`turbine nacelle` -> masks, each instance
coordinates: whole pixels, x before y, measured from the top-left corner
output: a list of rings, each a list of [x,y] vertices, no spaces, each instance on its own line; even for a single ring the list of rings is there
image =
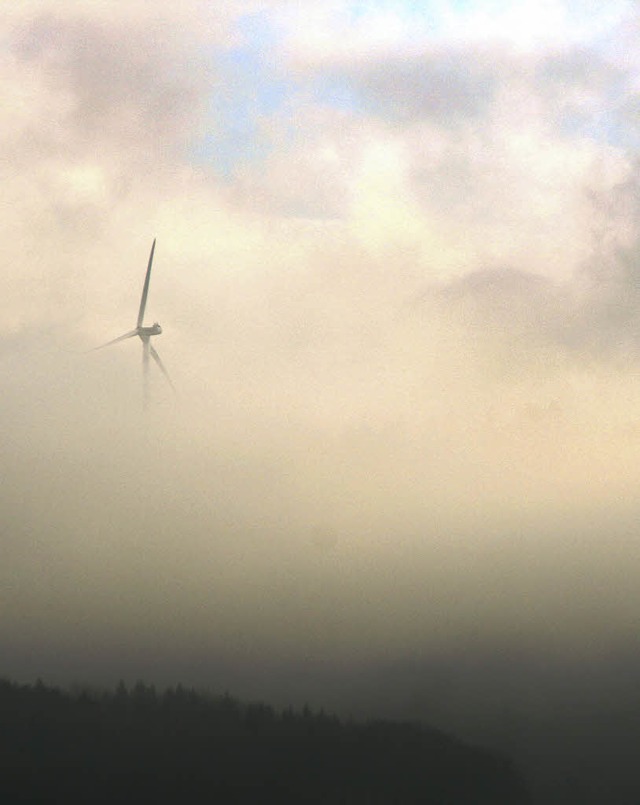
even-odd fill
[[[162,334],[162,329],[161,325],[156,321],[152,326],[144,327],[142,326],[138,327],[137,332],[141,337],[147,337]]]

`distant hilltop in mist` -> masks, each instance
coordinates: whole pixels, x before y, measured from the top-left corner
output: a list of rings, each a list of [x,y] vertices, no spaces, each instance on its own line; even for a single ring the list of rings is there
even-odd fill
[[[438,731],[407,723],[384,721],[353,723],[317,712],[276,711],[262,703],[243,704],[227,695],[213,696],[178,687],[159,692],[142,682],[129,689],[121,682],[114,691],[77,690],[65,691],[41,684],[23,685],[0,679],[0,800],[4,803],[158,803],[327,803],[379,805],[421,803],[448,805],[526,805],[530,802],[522,778],[509,761],[498,755],[466,745]]]

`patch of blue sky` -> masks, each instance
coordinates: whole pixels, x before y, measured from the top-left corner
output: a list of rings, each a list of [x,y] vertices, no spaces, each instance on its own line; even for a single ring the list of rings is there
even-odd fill
[[[367,2],[366,0],[354,0],[347,4],[347,13],[352,21],[358,21],[368,16],[377,15],[381,13],[392,13],[403,19],[417,21],[426,17],[432,16],[434,10],[443,4],[437,0],[376,0]]]
[[[636,109],[635,121],[629,119],[633,116],[629,107],[613,110],[608,110],[587,120],[566,120],[566,125],[572,132],[628,153],[635,157],[640,151],[640,108]]]
[[[272,148],[261,132],[263,120],[278,111],[295,91],[295,84],[288,79],[277,64],[277,35],[267,12],[243,16],[236,25],[238,44],[214,57],[219,80],[210,102],[206,132],[191,149],[192,158],[197,162],[209,164],[223,178],[231,178],[237,168],[245,164],[264,160]]]
[[[483,0],[368,0],[353,0],[345,5],[348,18],[355,23],[364,23],[367,19],[382,15],[392,15],[414,36],[425,34],[442,40],[457,39],[463,31],[468,35],[487,33],[520,40],[523,36],[522,25],[530,26],[552,39],[559,37],[572,41],[588,41],[609,31],[623,20],[630,7],[630,0],[610,0],[606,3],[596,0]]]
[[[602,116],[594,120],[589,121],[586,125],[583,120],[569,132],[574,135],[579,135],[634,156],[640,151],[640,129],[636,126],[621,125],[622,121],[618,116]]]
[[[211,99],[206,133],[191,147],[191,157],[195,162],[209,164],[222,178],[231,179],[238,168],[265,160],[273,148],[260,129],[265,118],[284,108],[288,100],[296,95],[299,88],[278,62],[282,34],[277,25],[277,13],[262,11],[241,16],[235,24],[236,45],[214,57],[219,80]],[[391,13],[405,23],[411,37],[433,26],[440,0],[416,2],[409,0],[355,0],[344,7],[349,19],[355,25],[381,13]],[[344,76],[319,74],[304,88],[313,101],[356,113],[363,110],[366,105]]]
[[[626,76],[620,76],[617,81],[611,82],[602,96],[596,108],[582,112],[575,110],[565,113],[559,123],[561,131],[567,136],[587,138],[599,143],[631,153],[635,156],[640,150],[640,107],[632,80]]]
[[[510,40],[517,45],[527,44],[531,48],[543,48],[550,43],[557,47],[593,42],[599,37],[606,36],[623,20],[629,9],[629,0],[610,0],[606,3],[596,0],[429,0],[425,5],[439,22],[436,26],[439,37],[445,40],[465,39]]]
[[[355,114],[366,112],[367,105],[363,97],[346,77],[336,75],[318,75],[311,84],[311,96],[315,102],[338,110],[345,111]]]
[[[386,0],[372,3],[361,2],[355,3],[356,9],[356,19],[362,19],[367,16],[387,14],[396,18],[403,26],[407,40],[413,39],[425,36],[438,37],[446,33],[448,21],[452,13],[457,14],[465,11],[466,7],[474,4],[469,0],[415,0]]]

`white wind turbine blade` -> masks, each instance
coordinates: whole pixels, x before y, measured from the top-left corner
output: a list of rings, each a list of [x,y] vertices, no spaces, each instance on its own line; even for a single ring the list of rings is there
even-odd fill
[[[106,343],[94,348],[89,351],[93,351],[107,347],[116,343],[133,337],[137,335],[138,333],[137,329],[131,331],[112,340]]]
[[[156,239],[154,239],[151,250],[146,274],[145,278],[137,321],[137,328],[141,327],[144,315],[146,304],[149,286],[151,269],[153,260],[155,247],[156,243]]]
[[[167,370],[161,360],[159,355],[153,346],[150,345],[149,348],[150,353],[156,363],[167,380],[169,384],[175,393],[175,388]]]
[[[149,400],[149,356],[150,348],[149,337],[142,338],[143,352],[142,356],[143,366],[143,405],[145,412],[148,408]]]

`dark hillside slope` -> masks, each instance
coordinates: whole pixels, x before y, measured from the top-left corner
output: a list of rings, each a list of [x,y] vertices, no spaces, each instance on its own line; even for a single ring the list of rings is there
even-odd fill
[[[433,803],[439,805],[518,805],[530,802],[521,779],[509,762],[496,755],[462,744],[440,732],[408,724],[381,721],[364,724],[345,723],[324,714],[277,712],[262,704],[243,705],[228,696],[212,697],[179,688],[159,693],[140,682],[129,691],[121,683],[115,692],[65,692],[38,684],[30,686],[0,680],[0,803],[17,803],[181,803],[368,803]]]

